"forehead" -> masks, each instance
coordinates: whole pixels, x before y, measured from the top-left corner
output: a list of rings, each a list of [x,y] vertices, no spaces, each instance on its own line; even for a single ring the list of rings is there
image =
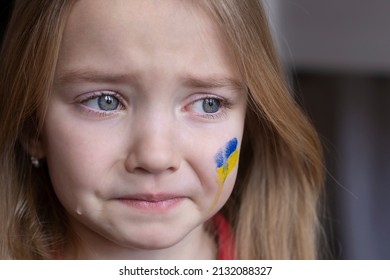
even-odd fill
[[[88,34],[101,36],[101,30],[111,30],[110,34],[123,31],[131,31],[133,35],[139,35],[145,31],[162,31],[165,27],[169,27],[175,32],[181,31],[183,35],[191,31],[189,27],[195,28],[201,26],[208,29],[211,25],[208,16],[200,9],[200,5],[193,5],[191,1],[181,0],[81,0],[76,3],[71,13],[68,24],[67,32],[74,32],[78,31],[82,35]],[[156,39],[166,35],[164,32],[154,34]],[[129,29],[133,26],[137,26],[138,30],[134,29]],[[90,34],[95,31],[98,34]]]
[[[118,68],[129,67],[129,62],[133,68],[144,68],[150,66],[163,68],[167,61],[176,65],[181,63],[183,68],[188,68],[188,64],[195,63],[200,71],[217,71],[217,69],[210,69],[210,65],[229,71],[234,71],[233,63],[234,57],[230,52],[227,44],[218,28],[198,2],[194,5],[192,1],[174,0],[83,0],[76,2],[70,15],[65,31],[59,58],[60,70],[84,67],[87,65],[104,67],[108,64],[114,65]]]

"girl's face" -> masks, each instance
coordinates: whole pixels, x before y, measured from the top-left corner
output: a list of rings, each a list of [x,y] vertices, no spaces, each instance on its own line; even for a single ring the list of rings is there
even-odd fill
[[[209,238],[202,225],[223,206],[231,193],[236,177],[238,164],[231,160],[222,181],[217,166],[224,152],[237,142],[237,152],[241,146],[246,106],[246,99],[233,58],[215,25],[200,9],[180,0],[159,1],[151,0],[84,0],[76,3],[68,21],[60,51],[56,74],[42,135],[42,145],[47,161],[54,190],[69,215],[72,229],[84,247],[88,247],[90,252],[79,250],[85,257],[108,258],[128,258],[132,252],[141,258],[148,258],[150,253],[166,258],[197,257]],[[66,248],[74,253],[75,248]]]

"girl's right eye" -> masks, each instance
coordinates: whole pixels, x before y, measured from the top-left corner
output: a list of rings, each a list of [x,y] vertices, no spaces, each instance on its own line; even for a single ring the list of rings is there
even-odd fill
[[[93,95],[89,97],[82,101],[80,103],[89,108],[99,111],[111,112],[115,111],[120,110],[122,105],[120,99],[117,95],[116,93],[109,93],[102,92],[98,93],[93,93]]]

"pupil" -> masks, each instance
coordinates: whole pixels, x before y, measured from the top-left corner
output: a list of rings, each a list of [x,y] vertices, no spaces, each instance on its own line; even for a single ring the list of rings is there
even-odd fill
[[[107,104],[112,104],[113,100],[112,101],[112,97],[106,96],[105,99]]]

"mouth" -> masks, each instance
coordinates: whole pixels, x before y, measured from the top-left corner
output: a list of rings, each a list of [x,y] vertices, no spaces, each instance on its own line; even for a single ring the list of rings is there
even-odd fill
[[[137,195],[127,196],[118,198],[117,200],[122,203],[132,208],[147,211],[166,211],[174,208],[178,206],[186,197],[176,195],[166,194],[151,195],[147,194],[139,194]]]

